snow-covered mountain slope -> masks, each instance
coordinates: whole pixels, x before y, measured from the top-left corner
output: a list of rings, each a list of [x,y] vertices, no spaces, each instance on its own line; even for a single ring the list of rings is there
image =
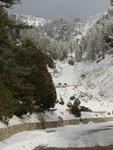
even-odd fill
[[[95,25],[98,20],[102,17],[102,14],[95,16],[93,16],[91,17],[84,22],[82,26],[81,31],[82,35],[85,35],[87,32],[88,31],[94,26],[92,25]]]
[[[91,20],[89,19],[82,29],[82,34],[80,40],[78,42],[78,47],[76,48],[75,55],[76,61],[85,61],[85,62],[89,61],[91,62],[95,60],[100,59],[100,60],[104,59],[106,54],[112,55],[113,53],[113,46],[112,42],[113,34],[113,9],[110,9],[103,14],[98,16]]]
[[[57,111],[58,113],[62,111],[62,112],[66,111],[67,107],[67,103],[70,101],[70,97],[73,96],[74,96],[80,100],[81,101],[81,105],[85,106],[89,108],[95,112],[110,112],[109,115],[112,114],[113,108],[113,57],[109,56],[106,56],[106,58],[98,63],[95,62],[91,63],[75,63],[74,67],[65,62],[57,62],[56,65],[56,70],[53,72],[51,71],[56,88],[57,92],[58,99],[63,98],[64,102],[65,102],[64,106],[62,106],[58,104],[56,105]],[[66,115],[65,115],[66,117],[68,116]]]
[[[113,16],[113,8],[112,7],[110,8],[106,11],[103,13],[98,14],[94,16],[92,16],[82,23],[81,30],[82,35],[84,35],[85,37],[85,35],[96,23],[102,19],[102,18],[107,16],[108,17],[109,16]]]
[[[51,21],[43,18],[37,17],[36,17],[28,15],[23,15],[13,14],[10,16],[14,18],[13,19],[17,20],[19,22],[24,23],[28,25],[36,27],[40,25],[42,26],[47,23]]]

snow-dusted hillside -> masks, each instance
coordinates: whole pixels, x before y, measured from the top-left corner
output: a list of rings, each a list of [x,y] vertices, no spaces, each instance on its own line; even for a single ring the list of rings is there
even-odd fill
[[[94,16],[92,16],[82,23],[81,27],[81,31],[82,35],[84,35],[85,37],[85,35],[96,23],[102,19],[102,18],[108,16],[106,17],[110,16],[108,17],[113,16],[113,8],[112,7],[110,8],[106,11],[103,13],[105,14],[101,13]]]
[[[10,16],[14,17],[13,18],[19,22],[25,23],[25,24],[36,27],[40,25],[42,26],[43,25],[48,22],[51,22],[48,20],[43,18],[31,16],[29,15],[22,15],[14,14]]]
[[[81,29],[82,35],[85,35],[87,32],[88,31],[94,26],[92,25],[95,25],[98,20],[102,17],[102,14],[99,15],[95,16],[93,16],[91,17],[84,22]]]
[[[91,62],[97,59],[101,59],[100,60],[104,59],[106,54],[113,54],[113,46],[112,42],[113,36],[113,8],[111,8],[103,14],[96,17],[93,18],[95,19],[89,19],[82,29],[82,35],[78,43],[78,47],[75,52],[76,57],[76,61],[85,61],[85,62],[89,61]]]
[[[85,106],[89,108],[95,112],[110,112],[109,115],[112,114],[113,108],[113,58],[110,56],[106,56],[106,58],[98,63],[95,62],[91,63],[75,63],[74,67],[65,62],[58,62],[56,63],[57,69],[56,73],[53,72],[53,79],[56,87],[58,98],[59,99],[62,97],[65,102],[65,107],[63,106],[59,106],[59,104],[55,105],[58,110],[59,113],[59,107],[62,111],[67,109],[67,107],[66,105],[70,99],[71,96],[75,96],[77,98],[81,101],[81,105]],[[58,86],[59,84],[60,82],[60,86]],[[66,86],[64,85],[66,82]]]

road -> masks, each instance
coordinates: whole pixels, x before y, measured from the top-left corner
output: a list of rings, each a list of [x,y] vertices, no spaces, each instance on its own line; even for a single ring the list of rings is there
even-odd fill
[[[113,144],[113,124],[105,123],[107,124],[100,123],[98,124],[93,124],[85,125],[81,125],[81,127],[77,126],[79,127],[70,126],[66,128],[61,128],[58,130],[53,129],[55,130],[50,129],[46,130],[47,134],[48,132],[50,137],[54,135],[54,137],[57,136],[60,138],[56,139],[56,140],[55,146],[56,147],[58,146],[58,148],[53,148],[49,148],[49,146],[51,147],[51,145],[49,142],[48,147],[39,147],[34,150],[44,150],[42,149],[51,150],[113,150],[113,146],[107,146]],[[82,148],[78,148],[79,147],[84,147]],[[58,144],[56,144],[56,143],[60,143]],[[62,148],[59,147],[61,146]],[[65,148],[62,147],[64,146]],[[54,147],[53,145],[52,147]],[[75,148],[76,146],[77,148]],[[52,142],[53,144],[53,141]],[[68,147],[70,148],[67,148]]]

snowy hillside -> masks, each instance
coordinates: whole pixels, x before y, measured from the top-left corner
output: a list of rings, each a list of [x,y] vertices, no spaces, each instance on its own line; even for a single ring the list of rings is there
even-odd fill
[[[82,29],[82,34],[81,38],[78,43],[78,47],[75,52],[76,57],[76,61],[83,61],[87,62],[88,61],[92,62],[98,59],[100,60],[104,59],[106,54],[113,54],[112,40],[113,38],[113,9],[110,9],[102,15],[100,16],[94,17],[94,19],[89,19]]]
[[[31,16],[29,15],[22,15],[14,14],[12,15],[11,15],[14,19],[20,22],[25,23],[28,25],[36,27],[40,25],[42,26],[43,25],[48,22],[51,22],[48,20],[43,18]]]
[[[102,14],[95,16],[93,16],[91,17],[86,20],[83,24],[81,29],[82,35],[85,35],[93,26],[94,25],[95,25],[98,20],[102,17]]]
[[[53,79],[57,89],[58,98],[62,97],[66,104],[70,99],[70,97],[74,95],[77,98],[81,101],[81,105],[85,106],[89,108],[95,112],[111,112],[112,114],[113,106],[113,98],[112,100],[113,94],[113,58],[109,56],[105,56],[107,57],[102,61],[98,63],[94,62],[93,63],[89,63],[83,64],[85,63],[75,63],[74,67],[64,62],[57,62],[57,68],[58,72],[54,74],[53,75]],[[67,109],[62,106],[61,105],[62,109]],[[55,106],[59,109],[59,105]],[[58,86],[59,84],[60,82],[60,86]],[[64,85],[66,82],[66,86]]]
[[[108,17],[113,16],[113,8],[112,7],[110,8],[106,11],[103,13],[105,14],[101,13],[94,16],[92,16],[85,21],[81,24],[81,31],[82,35],[86,36],[84,35],[99,21],[104,17],[108,16],[110,16]]]

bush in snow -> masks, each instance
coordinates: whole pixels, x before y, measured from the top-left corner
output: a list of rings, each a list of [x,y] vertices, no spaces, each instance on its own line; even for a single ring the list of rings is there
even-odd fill
[[[55,68],[55,64],[52,58],[50,57],[48,57],[48,64],[49,68],[54,69]]]
[[[111,115],[111,113],[109,112],[106,114]]]
[[[56,103],[59,103],[59,100],[57,98]]]
[[[71,100],[75,100],[75,96],[71,96],[70,99]]]
[[[57,84],[60,86],[63,84],[59,83]]]
[[[63,98],[60,98],[59,104],[64,105],[64,101]]]
[[[87,77],[86,76],[85,74],[82,74],[81,77],[83,80]]]
[[[67,83],[64,83],[64,86],[67,86]]]
[[[67,103],[67,107],[70,108],[71,108],[72,104],[70,101]]]
[[[68,106],[69,107],[69,111],[74,115],[77,117],[80,117],[81,116],[81,112],[79,106],[80,106],[80,102],[79,99],[76,99],[72,105]]]
[[[92,110],[84,106],[80,106],[80,111],[87,112],[92,112]]]
[[[68,59],[68,63],[71,65],[74,65],[74,60],[70,59],[69,61]]]

